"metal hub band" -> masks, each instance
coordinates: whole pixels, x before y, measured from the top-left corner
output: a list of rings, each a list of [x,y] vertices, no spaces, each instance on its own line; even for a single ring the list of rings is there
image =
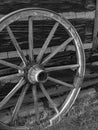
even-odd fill
[[[37,65],[35,65],[29,69],[28,74],[28,79],[30,83],[41,82],[43,82],[47,80],[47,73]]]

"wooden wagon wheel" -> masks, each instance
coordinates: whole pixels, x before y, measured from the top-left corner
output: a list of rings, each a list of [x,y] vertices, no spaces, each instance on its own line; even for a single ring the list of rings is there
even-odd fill
[[[66,19],[59,15],[54,12],[45,9],[35,8],[25,8],[27,9],[22,9],[9,14],[1,19],[0,22],[0,32],[6,29],[11,41],[15,48],[21,60],[21,64],[16,65],[16,64],[7,61],[3,59],[0,59],[0,64],[13,68],[17,70],[17,73],[4,76],[1,76],[0,79],[1,83],[3,81],[9,80],[11,81],[18,77],[18,82],[6,96],[1,100],[0,105],[0,112],[3,108],[8,102],[15,94],[18,90],[21,90],[19,97],[15,106],[9,119],[9,121],[4,121],[4,122],[0,119],[3,123],[7,125],[8,128],[17,129],[23,129],[23,130],[31,128],[36,122],[41,126],[45,127],[45,128],[49,126],[54,125],[66,114],[73,104],[80,90],[80,87],[83,80],[85,69],[85,60],[83,48],[82,43],[79,37],[79,36],[74,28]],[[35,50],[34,45],[37,43],[34,43],[34,34],[33,23],[34,19],[38,18],[41,17],[44,19],[52,20],[54,21],[54,25],[42,46],[37,56],[35,56],[34,51]],[[19,111],[20,109],[27,91],[30,87],[32,89],[33,101],[35,113],[35,121],[32,121],[28,123],[27,124],[26,119],[24,124],[18,126],[16,122],[19,116]],[[13,30],[12,32],[11,26],[15,21],[19,21],[25,19],[28,21],[28,53],[29,59],[25,56],[24,52],[20,46],[20,44],[15,36]],[[66,53],[66,49],[69,44],[73,45],[75,46],[76,62],[73,64],[62,64],[53,66],[49,65],[51,59],[55,58],[56,55],[61,52]],[[69,88],[69,90],[66,97],[59,107],[58,107],[50,94],[46,85],[44,85],[48,82],[52,82],[57,85],[59,85],[65,88]],[[59,26],[62,26],[65,30],[68,36],[66,40],[62,43],[59,43],[61,44],[55,47],[57,48],[51,51],[46,56],[46,51],[48,48],[51,41]],[[47,116],[43,118],[40,117],[39,104],[37,91],[41,91],[51,107],[52,114]],[[75,72],[73,83],[66,82],[58,79],[59,78],[51,77],[52,73],[59,73],[59,71],[70,70],[70,69]],[[65,75],[65,80],[67,76]],[[67,58],[66,56],[65,59]]]

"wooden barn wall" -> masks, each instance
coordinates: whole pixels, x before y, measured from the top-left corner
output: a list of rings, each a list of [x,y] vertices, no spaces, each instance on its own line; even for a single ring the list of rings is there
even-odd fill
[[[4,16],[4,15],[9,13],[18,9],[21,9],[27,7],[40,7],[49,9],[55,11],[59,13],[68,19],[70,19],[69,20],[77,30],[81,38],[83,43],[92,43],[93,29],[94,22],[95,10],[95,0],[0,0],[0,17]],[[8,45],[9,45],[5,39],[8,39],[7,35],[6,37],[6,32],[1,32],[0,35],[1,39],[0,40],[0,51],[1,51],[5,50],[2,48],[6,48],[7,51],[11,48],[10,45],[8,49]],[[35,30],[38,30],[38,27],[41,32],[41,29],[42,25],[43,27],[43,22],[40,22],[38,26],[37,25]],[[18,26],[19,28],[23,28],[24,25],[25,27],[25,23],[17,23],[19,24]],[[13,27],[12,27],[15,33],[17,30],[17,26],[16,28],[14,24]],[[20,37],[24,37],[21,35],[24,34],[26,33],[24,32],[28,30],[23,30],[23,34],[21,31]],[[51,26],[52,26],[51,22],[50,25]],[[46,26],[50,26],[48,25],[46,24]],[[1,40],[5,40],[4,42]],[[39,39],[40,41],[40,36]]]
[[[82,40],[83,44],[88,45],[89,42],[90,46],[88,46],[88,48],[91,47],[92,40],[93,34],[93,30],[95,14],[95,4],[96,6],[95,0],[0,0],[0,17],[2,17],[7,14],[18,9],[21,9],[27,7],[40,7],[52,10],[57,12],[58,13],[59,13],[68,19],[76,29],[78,32]],[[7,32],[5,30],[2,32],[0,32],[0,58],[7,58],[11,56],[13,58],[12,56],[16,56],[16,52],[14,55],[14,50],[12,45],[9,39]],[[35,36],[35,40],[38,44],[41,43],[40,40],[43,41],[45,40],[44,35],[45,34],[49,34],[50,30],[48,27],[52,28],[53,24],[53,22],[52,21],[48,22],[48,24],[43,20],[41,21],[35,22],[35,26],[34,33],[36,34]],[[17,34],[17,40],[22,44],[21,42],[26,39],[27,39],[27,23],[24,21],[16,23],[14,23],[11,27],[11,28],[16,36]],[[63,34],[63,29],[59,31],[58,30],[57,37],[53,39],[56,44],[61,34]],[[3,70],[2,69],[1,70],[2,66],[0,66],[0,73],[2,74],[6,73],[7,69]],[[44,34],[40,35],[42,30],[43,30],[42,26],[46,27],[46,30],[44,30]],[[38,32],[38,33],[36,32],[37,30]],[[10,69],[9,72],[11,72]],[[61,56],[60,58],[62,59]],[[14,63],[14,58],[13,61]],[[57,62],[59,61],[58,59]],[[3,86],[2,84],[1,86]]]
[[[27,7],[40,7],[50,9],[59,13],[64,12],[75,11],[73,12],[82,11],[86,11],[90,10],[90,11],[95,9],[95,0],[0,0],[0,13],[5,14],[6,14],[15,10]]]

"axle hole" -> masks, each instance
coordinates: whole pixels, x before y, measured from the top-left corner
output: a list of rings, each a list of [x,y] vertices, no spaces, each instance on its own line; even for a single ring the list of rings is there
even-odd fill
[[[47,73],[43,71],[44,72],[40,72],[38,76],[38,81],[42,82],[46,81],[47,77]]]

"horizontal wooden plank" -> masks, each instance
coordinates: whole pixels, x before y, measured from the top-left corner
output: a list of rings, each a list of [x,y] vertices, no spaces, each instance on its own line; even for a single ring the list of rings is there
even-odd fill
[[[81,4],[82,0],[73,0],[75,1],[67,0],[59,0],[61,1],[57,0],[53,0],[55,1],[50,0],[44,1],[46,0],[39,0],[41,1],[37,0],[33,1],[34,0],[20,0],[22,1],[18,0],[0,0],[0,4],[2,5],[8,3],[14,3],[12,2],[19,3],[39,3],[37,2],[45,4],[43,3],[45,3],[49,4],[47,3],[53,3],[51,4],[56,3],[63,3],[64,1],[67,2],[69,1],[71,3],[77,3]]]
[[[55,22],[52,20],[44,20],[40,21],[35,21],[33,22],[34,28],[33,26],[34,38],[34,47],[37,48],[41,47],[45,41],[52,28],[53,27]],[[84,45],[86,43],[90,43],[92,42],[93,26],[94,20],[88,19],[69,19],[69,20],[71,23],[76,29],[79,34],[80,37]],[[27,49],[28,47],[28,22],[26,21],[19,21],[10,25],[13,32],[16,38],[19,43],[20,47],[23,49]],[[0,53],[4,52],[15,51],[15,47],[13,45],[6,29],[4,29],[4,30],[0,32]],[[56,31],[54,36],[53,37],[51,41],[50,46],[55,45],[55,46],[61,44],[59,43],[63,43],[68,37],[68,33],[66,33],[66,32],[62,26],[59,26]]]
[[[4,52],[0,53],[0,59],[5,59],[10,58],[19,57],[18,53],[15,51],[10,51],[8,52]],[[48,53],[53,52],[53,50],[54,50],[59,46],[55,46],[53,47],[49,47],[47,48],[45,53],[47,54]],[[85,50],[87,49],[91,49],[92,47],[92,43],[87,43],[83,44],[85,46],[83,46]],[[41,48],[35,48],[34,51],[34,55],[38,55]],[[75,51],[75,50],[74,46],[71,46],[71,45],[67,47],[67,50],[70,51]],[[29,50],[23,50],[23,52],[25,56],[29,54]],[[62,49],[61,51],[63,51]]]
[[[74,11],[93,10],[95,9],[95,1],[93,0],[73,0],[75,1],[69,0],[45,0],[47,1],[43,0],[38,1],[40,0],[1,0],[0,3],[0,13],[2,14],[6,14],[15,10],[20,9],[26,7],[40,7],[50,9],[54,11],[59,12],[70,11],[70,10]]]
[[[88,11],[76,12],[68,11],[70,12],[65,12],[59,13],[59,14],[67,19],[94,19],[95,17],[95,11]],[[40,17],[36,17],[35,20],[43,20],[48,18],[42,17],[38,18]],[[0,14],[0,19],[4,17],[6,15]],[[23,20],[24,20],[24,19],[20,19]],[[27,19],[25,19],[25,20],[26,20]]]

